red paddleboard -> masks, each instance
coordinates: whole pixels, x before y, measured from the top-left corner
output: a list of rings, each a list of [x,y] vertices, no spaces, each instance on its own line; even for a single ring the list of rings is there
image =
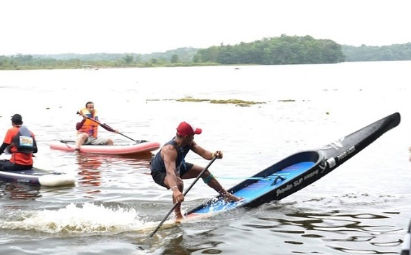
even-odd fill
[[[124,145],[81,145],[79,152],[86,153],[100,154],[121,155],[137,154],[140,153],[149,152],[157,149],[160,147],[160,143],[156,142],[152,142],[146,141],[148,142],[141,142],[143,143]],[[74,142],[68,141],[64,142],[60,141],[49,144],[51,149],[60,150],[70,152],[75,152],[75,146]]]

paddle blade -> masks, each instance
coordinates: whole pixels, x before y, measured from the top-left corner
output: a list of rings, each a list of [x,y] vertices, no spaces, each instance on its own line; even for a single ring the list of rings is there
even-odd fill
[[[99,125],[102,125],[100,126],[107,130],[111,132],[117,132],[115,130],[106,124],[104,123],[103,123]]]
[[[73,143],[76,141],[72,140],[58,140],[62,143]]]

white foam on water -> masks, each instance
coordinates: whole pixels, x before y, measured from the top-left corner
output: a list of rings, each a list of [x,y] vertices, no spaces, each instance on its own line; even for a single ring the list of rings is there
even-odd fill
[[[70,204],[63,208],[56,210],[24,211],[18,216],[18,219],[0,219],[0,229],[7,229],[31,230],[49,233],[88,234],[113,234],[130,231],[146,231],[156,226],[156,222],[146,222],[140,217],[135,209],[125,209],[120,207],[114,208],[109,208],[102,205],[97,205],[90,203],[86,203],[81,205]]]

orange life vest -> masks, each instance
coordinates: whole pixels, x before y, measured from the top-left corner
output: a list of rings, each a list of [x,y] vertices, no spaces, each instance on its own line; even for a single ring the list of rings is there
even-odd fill
[[[32,152],[29,152],[19,149],[18,146],[21,146],[14,143],[15,139],[19,138],[19,133],[20,129],[21,128],[16,126],[9,129],[6,134],[4,141],[4,143],[10,144],[10,151],[12,155],[10,160],[13,164],[26,165],[33,165]],[[34,144],[33,146],[35,146],[34,138],[34,134],[30,131],[28,130],[29,129],[25,130],[33,140],[32,140]],[[27,129],[25,128],[23,127],[23,129]]]
[[[84,123],[80,129],[79,128],[78,133],[86,133],[90,136],[97,138],[98,128],[98,124],[92,120],[86,119]],[[85,115],[90,118],[98,121],[97,111],[94,111],[94,114],[90,113],[87,108],[85,108],[79,111],[80,113]]]

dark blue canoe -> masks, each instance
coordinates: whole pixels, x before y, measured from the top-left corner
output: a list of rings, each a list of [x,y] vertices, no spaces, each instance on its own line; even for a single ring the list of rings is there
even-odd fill
[[[397,126],[400,122],[400,113],[394,113],[363,128],[353,133],[323,147],[317,150],[299,152],[284,159],[251,177],[228,190],[232,194],[245,199],[239,202],[225,202],[221,196],[218,196],[189,211],[186,215],[188,218],[193,217],[200,217],[229,210],[240,207],[256,207],[262,204],[275,200],[280,200],[294,193],[321,178],[339,166],[369,145],[387,131]]]

